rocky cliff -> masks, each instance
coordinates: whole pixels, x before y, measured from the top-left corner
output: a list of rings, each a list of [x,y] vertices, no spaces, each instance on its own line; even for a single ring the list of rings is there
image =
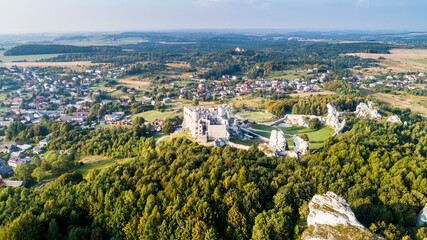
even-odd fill
[[[373,103],[369,101],[368,104],[362,103],[361,103],[356,107],[356,111],[355,112],[357,115],[357,117],[363,117],[373,119],[379,119],[382,117],[374,107],[374,105]]]
[[[301,239],[308,240],[335,240],[352,239],[356,240],[361,239],[384,239],[372,233],[361,224],[357,220],[347,201],[332,192],[328,192],[323,195],[316,194],[309,204],[310,213],[307,219],[308,228],[304,232]]]
[[[271,132],[269,145],[272,150],[275,151],[279,152],[283,152],[286,150],[286,146],[287,142],[284,133],[280,130],[274,130]]]

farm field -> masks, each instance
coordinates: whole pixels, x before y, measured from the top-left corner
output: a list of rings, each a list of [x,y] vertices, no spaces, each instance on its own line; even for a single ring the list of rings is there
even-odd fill
[[[147,90],[149,89],[147,89],[150,85],[150,81],[147,79],[139,79],[138,76],[131,76],[129,77],[125,77],[127,78],[117,80],[117,82],[121,85],[125,86],[129,88],[134,88],[138,90],[142,89]]]
[[[407,59],[407,61],[409,61],[421,64],[427,65],[427,59]]]
[[[175,116],[177,114],[174,112],[162,112],[155,110],[151,110],[149,111],[148,111],[136,114],[132,116],[132,118],[141,117],[148,121],[153,121],[157,119],[164,119]]]
[[[376,67],[368,69],[374,72],[387,72],[390,70],[396,72],[403,72],[412,71],[427,72],[427,64],[422,60],[427,59],[427,49],[392,49],[389,54],[384,54],[362,53],[350,53],[346,55],[358,56],[362,58],[367,58],[376,59],[380,61],[381,68]]]
[[[370,95],[390,105],[401,108],[409,108],[414,112],[418,112],[425,117],[427,117],[427,97],[423,96],[415,96],[407,94],[405,95],[395,95],[383,93],[378,92],[366,89],[360,89],[361,93],[365,95]]]

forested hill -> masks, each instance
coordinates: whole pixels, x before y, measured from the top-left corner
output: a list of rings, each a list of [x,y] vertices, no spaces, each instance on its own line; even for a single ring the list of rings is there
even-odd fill
[[[307,155],[300,160],[285,158],[268,158],[254,146],[247,151],[226,147],[206,147],[182,138],[177,138],[154,147],[154,141],[147,141],[142,138],[131,149],[138,152],[138,157],[129,163],[102,170],[92,170],[84,180],[78,173],[66,173],[42,189],[6,188],[0,191],[0,239],[20,240],[31,239],[108,239],[113,236],[118,239],[298,239],[305,228],[309,201],[315,193],[334,192],[348,200],[358,219],[372,231],[389,239],[400,239],[407,235],[417,240],[427,237],[427,228],[413,228],[417,214],[427,202],[427,127],[425,123],[415,122],[406,125],[349,118],[351,130],[326,141],[323,150],[313,155]]]
[[[82,46],[64,45],[50,44],[30,44],[28,45],[22,45],[16,46],[8,50],[3,54],[6,56],[27,55],[50,54],[55,54],[76,53],[90,53],[110,51],[117,49],[113,47]]]

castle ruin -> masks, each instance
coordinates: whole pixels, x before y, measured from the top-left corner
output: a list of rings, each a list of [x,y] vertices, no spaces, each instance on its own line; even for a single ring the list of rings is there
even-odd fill
[[[215,140],[221,138],[228,140],[230,136],[230,132],[236,127],[236,123],[231,116],[231,110],[229,106],[225,105],[217,108],[202,108],[198,106],[192,107],[190,108],[184,107],[184,113],[183,130],[189,130],[196,141],[206,142]]]

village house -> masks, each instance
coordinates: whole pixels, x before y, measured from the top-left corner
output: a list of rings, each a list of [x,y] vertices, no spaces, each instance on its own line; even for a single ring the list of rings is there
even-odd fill
[[[47,138],[44,139],[39,142],[39,146],[43,148],[48,144],[51,139]]]
[[[1,148],[1,152],[4,153],[9,153],[7,154],[21,150],[15,145],[10,144],[6,144]]]
[[[14,170],[18,166],[25,163],[31,163],[31,159],[29,155],[24,152],[13,152],[10,156],[9,160],[8,161],[8,165],[12,167]]]
[[[9,177],[13,175],[13,170],[11,166],[7,165],[6,165],[5,161],[0,159],[0,177],[3,179]]]

